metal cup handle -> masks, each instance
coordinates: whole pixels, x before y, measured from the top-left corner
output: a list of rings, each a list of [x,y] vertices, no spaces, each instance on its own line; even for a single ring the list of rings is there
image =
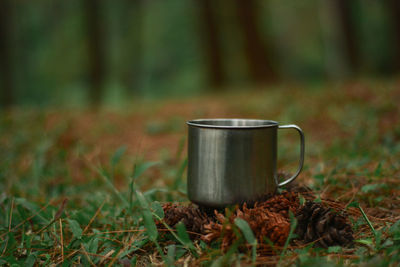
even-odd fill
[[[304,136],[303,132],[299,126],[292,124],[290,125],[286,125],[278,126],[279,129],[293,129],[297,130],[300,136],[300,157],[299,166],[296,173],[293,176],[286,180],[280,183],[279,184],[277,176],[276,175],[275,180],[278,186],[279,187],[283,186],[295,180],[300,173],[303,167],[304,159],[304,153],[305,149],[304,140]]]

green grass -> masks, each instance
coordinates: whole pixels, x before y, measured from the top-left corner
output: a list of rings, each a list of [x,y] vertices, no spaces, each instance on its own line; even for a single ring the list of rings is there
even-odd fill
[[[400,126],[397,88],[392,84],[360,83],[337,88],[298,89],[278,88],[256,94],[237,93],[227,96],[206,97],[199,100],[187,100],[189,104],[182,113],[173,108],[177,103],[156,103],[157,110],[143,107],[139,110],[92,113],[85,111],[32,111],[16,110],[0,115],[0,265],[21,266],[48,265],[113,265],[117,266],[159,264],[169,265],[202,264],[211,266],[230,265],[237,263],[272,263],[280,265],[317,266],[356,265],[369,262],[381,266],[393,266],[400,261],[400,161]],[[183,224],[166,234],[157,233],[155,222],[164,216],[160,203],[171,201],[187,202],[186,191],[186,164],[184,120],[202,116],[217,117],[230,116],[267,118],[300,125],[306,133],[306,165],[299,179],[324,196],[361,208],[364,215],[352,222],[357,239],[355,247],[350,249],[339,248],[319,249],[308,246],[299,248],[288,244],[272,256],[256,255],[254,237],[247,224],[240,221],[236,222],[239,237],[226,254],[222,253],[217,242],[210,245],[189,239]],[[297,135],[285,132],[279,134],[279,168],[290,171],[295,170],[298,154]],[[367,220],[372,209],[384,211],[391,220]],[[202,105],[210,99],[219,104]],[[248,250],[239,249],[248,243]]]

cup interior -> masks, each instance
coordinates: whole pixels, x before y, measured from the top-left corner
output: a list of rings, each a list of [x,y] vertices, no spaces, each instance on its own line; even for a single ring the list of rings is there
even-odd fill
[[[277,126],[279,124],[275,121],[269,120],[247,119],[197,119],[199,120],[195,120],[187,121],[188,125],[192,126],[212,128],[260,128]]]

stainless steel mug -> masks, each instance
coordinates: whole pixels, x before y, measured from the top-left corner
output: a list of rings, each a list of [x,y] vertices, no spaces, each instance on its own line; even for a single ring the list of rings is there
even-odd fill
[[[277,122],[269,120],[239,119],[200,119],[188,121],[188,196],[191,201],[200,205],[217,208],[229,205],[255,201],[266,194],[275,192],[277,188],[293,181],[301,172],[304,160],[304,135],[301,129],[295,125],[286,125],[280,126]],[[282,182],[278,182],[277,175],[277,129],[296,129],[300,135],[300,162],[296,173],[288,179]]]

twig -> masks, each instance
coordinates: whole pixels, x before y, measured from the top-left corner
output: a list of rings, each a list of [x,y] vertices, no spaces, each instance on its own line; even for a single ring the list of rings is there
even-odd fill
[[[49,253],[51,251],[53,251],[53,249],[47,249],[35,248],[31,248],[31,250],[38,251],[47,252],[39,255],[45,255]],[[87,252],[88,255],[97,257],[102,258],[106,257],[103,255]],[[74,251],[74,253],[78,252],[79,251]],[[143,252],[146,252],[144,249]],[[57,264],[61,264],[59,263],[61,262],[57,263]]]
[[[66,204],[69,201],[67,200],[69,199],[65,198],[57,211],[54,217],[50,223],[43,227],[38,231],[34,234],[39,234],[49,227],[60,218],[65,208]]]
[[[130,229],[126,230],[117,230],[94,233],[97,235],[104,234],[116,234],[121,233],[140,232],[144,232],[147,230],[143,229]],[[168,228],[164,228],[166,229],[158,229],[158,231],[165,232],[169,232],[174,231],[172,232],[177,232],[176,230]],[[202,236],[202,234],[190,231],[187,231],[188,234],[199,235],[197,236]],[[86,235],[89,235],[87,236],[93,235],[95,234],[91,233]]]
[[[106,237],[100,236],[95,237],[97,238],[107,240],[117,243],[121,245],[125,245],[125,243],[116,239]]]
[[[143,229],[136,229],[138,230],[132,229],[128,229],[130,230],[115,230],[111,231],[99,232],[95,234],[97,235],[102,234],[106,234],[121,233],[138,232],[144,232],[147,230]],[[94,234],[86,234],[89,235],[89,236]]]
[[[154,212],[153,215],[157,219],[162,222],[162,223],[169,231],[183,246],[190,251],[192,251],[192,249],[186,245],[184,241],[176,234],[175,235],[175,231],[161,218],[156,214]]]
[[[96,266],[92,261],[90,257],[87,252],[82,243],[81,242],[81,247],[83,251],[83,253],[89,262],[91,266]]]
[[[354,183],[351,183],[352,187],[352,191],[351,192],[353,193],[351,198],[346,205],[347,206],[351,203],[352,203],[355,197],[357,192],[358,192],[358,188],[355,188]]]
[[[319,194],[321,198],[324,198],[325,195],[327,190],[329,189],[330,185],[327,185],[321,193]]]
[[[41,212],[47,208],[50,204],[50,202],[48,203],[44,206],[37,212],[26,219],[13,228],[7,232],[2,234],[0,237],[1,238],[2,238],[9,233],[15,230],[25,223],[26,222],[30,220],[36,216]]]
[[[78,252],[80,251],[78,250],[76,250],[72,252],[65,257],[62,257],[62,259],[63,261],[67,259],[74,255]],[[56,266],[60,265],[62,262],[62,261],[58,261],[60,262],[56,263]]]
[[[105,203],[105,199],[100,206],[96,211],[94,215],[90,220],[88,224],[84,229],[82,233],[82,235],[88,230],[90,226],[93,222],[94,220],[98,215]]]
[[[103,258],[106,256],[98,254],[87,252],[86,252],[88,255],[96,257]]]
[[[114,263],[118,258],[127,248],[131,246],[135,239],[135,237],[133,234],[132,237],[130,239],[129,243],[124,246],[113,258],[108,265],[109,267],[113,266]]]
[[[113,248],[112,251],[111,249],[108,253],[107,252],[101,260],[100,259],[99,265],[102,265],[104,261],[110,257],[115,251]]]
[[[102,239],[108,240],[119,244],[122,245],[126,245],[127,243],[120,241],[119,240],[105,237],[97,236],[97,238]],[[140,252],[145,252],[147,251],[139,247],[133,245],[132,247],[133,247],[137,250],[142,251]],[[93,254],[89,253],[87,254],[91,255]]]
[[[8,240],[10,239],[7,238],[5,246],[1,255],[1,257],[3,257],[7,248],[8,244]]]

